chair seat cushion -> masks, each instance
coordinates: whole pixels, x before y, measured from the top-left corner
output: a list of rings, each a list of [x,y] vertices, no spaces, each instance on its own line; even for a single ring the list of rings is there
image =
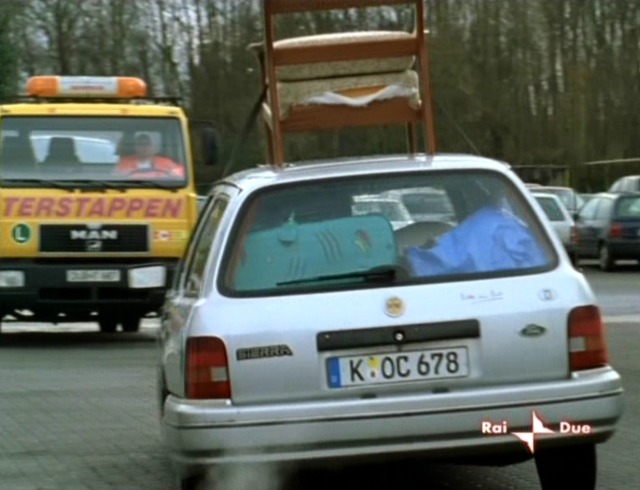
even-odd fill
[[[379,73],[402,72],[411,68],[415,61],[415,56],[403,56],[405,57],[368,59],[278,66],[276,72],[277,77],[279,81],[292,81],[360,75]],[[350,43],[368,41],[410,39],[414,36],[408,32],[398,31],[362,31],[308,36],[284,39],[274,43],[274,50],[284,47],[333,46],[343,46],[347,49]]]
[[[278,90],[281,119],[285,119],[293,106],[314,104],[335,105],[347,105],[357,107],[363,107],[374,101],[401,97],[406,98],[413,107],[418,108],[420,104],[418,75],[413,69],[398,73],[388,73],[369,75],[291,82],[278,82]]]

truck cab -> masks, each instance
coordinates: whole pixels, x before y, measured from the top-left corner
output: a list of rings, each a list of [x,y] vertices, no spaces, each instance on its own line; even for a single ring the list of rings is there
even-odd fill
[[[96,321],[103,332],[138,330],[141,317],[158,312],[176,264],[182,254],[198,215],[190,125],[186,113],[179,105],[168,100],[147,98],[145,81],[130,77],[71,77],[37,76],[28,80],[26,97],[0,106],[0,319],[59,323]]]

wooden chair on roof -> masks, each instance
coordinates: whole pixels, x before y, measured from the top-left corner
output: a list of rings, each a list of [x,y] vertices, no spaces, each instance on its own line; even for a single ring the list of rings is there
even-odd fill
[[[260,61],[263,89],[266,93],[266,99],[262,106],[262,113],[268,135],[270,162],[277,165],[284,163],[284,135],[291,132],[338,129],[345,127],[402,124],[407,126],[409,151],[414,154],[418,152],[417,126],[422,125],[427,154],[436,152],[436,142],[429,76],[423,0],[263,0],[264,43],[252,45]],[[413,32],[399,31],[364,31],[317,35],[276,40],[274,24],[277,15],[312,11],[401,5],[412,5],[415,13],[415,25]]]

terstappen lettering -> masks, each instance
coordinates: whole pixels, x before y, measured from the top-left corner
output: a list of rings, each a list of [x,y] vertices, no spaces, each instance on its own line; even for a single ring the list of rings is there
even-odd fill
[[[163,198],[85,197],[25,197],[12,196],[3,198],[3,213],[4,217],[25,218],[113,218],[117,217],[138,218],[179,218],[183,212],[184,200],[180,198]]]

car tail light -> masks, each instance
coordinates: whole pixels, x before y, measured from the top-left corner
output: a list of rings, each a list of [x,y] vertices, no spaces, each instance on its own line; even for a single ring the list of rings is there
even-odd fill
[[[231,390],[228,369],[228,361],[226,348],[222,340],[216,337],[195,337],[187,340],[186,381],[187,397],[194,399],[231,399]]]
[[[578,234],[577,227],[575,226],[571,226],[570,231],[570,243],[574,245],[576,245],[578,242]]]
[[[618,237],[622,236],[622,226],[619,224],[615,223],[611,225],[610,230],[610,236],[613,237]]]
[[[580,370],[600,367],[608,364],[608,353],[605,329],[600,312],[599,308],[593,305],[574,308],[569,315],[569,332],[570,366],[571,370]]]

